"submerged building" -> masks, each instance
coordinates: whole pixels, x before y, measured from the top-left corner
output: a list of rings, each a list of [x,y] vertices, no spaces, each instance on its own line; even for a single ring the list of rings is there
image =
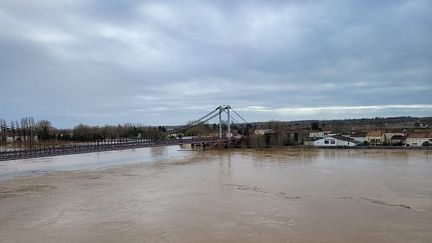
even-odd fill
[[[329,136],[313,141],[313,146],[325,147],[329,146],[350,147],[359,145],[362,143],[353,139],[342,136],[336,135],[332,135],[334,136]]]

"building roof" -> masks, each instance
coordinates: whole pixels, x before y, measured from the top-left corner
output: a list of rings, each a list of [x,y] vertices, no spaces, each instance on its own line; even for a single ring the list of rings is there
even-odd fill
[[[432,138],[432,133],[408,133],[407,138]]]
[[[330,136],[333,138],[344,141],[349,142],[351,142],[357,144],[361,144],[361,143],[353,139],[338,135],[333,135],[335,136]]]
[[[368,132],[355,132],[351,134],[351,137],[366,137],[367,133]]]
[[[367,136],[372,137],[378,137],[383,136],[383,132],[381,131],[369,131],[367,134]]]
[[[356,144],[361,144],[361,142],[359,142],[353,139],[341,136],[342,135],[331,135],[333,136],[329,136],[322,138],[317,139],[314,141],[319,140],[333,138],[335,139],[344,141]]]

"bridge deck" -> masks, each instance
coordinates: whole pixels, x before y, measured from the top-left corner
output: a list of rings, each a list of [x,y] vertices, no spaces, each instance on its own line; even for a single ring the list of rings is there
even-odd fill
[[[208,137],[203,138],[174,139],[156,141],[152,140],[129,140],[124,142],[108,143],[100,143],[84,144],[60,146],[55,146],[39,148],[25,149],[20,149],[0,152],[0,161],[23,159],[42,157],[56,156],[65,155],[86,153],[106,151],[125,150],[125,149],[140,148],[175,145],[199,143],[211,143],[226,142],[227,138]]]

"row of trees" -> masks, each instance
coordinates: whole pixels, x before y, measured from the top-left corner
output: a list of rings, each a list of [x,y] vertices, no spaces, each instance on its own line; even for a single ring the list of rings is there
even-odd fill
[[[9,124],[4,120],[0,118],[0,142],[13,141],[31,142],[52,140],[75,141],[92,141],[104,139],[115,139],[122,138],[143,137],[154,138],[161,137],[166,131],[166,127],[155,127],[145,126],[141,124],[126,124],[114,126],[107,125],[102,127],[96,126],[90,126],[81,124],[71,129],[58,129],[52,126],[51,122],[46,120],[35,121],[32,117],[25,117],[19,121],[13,121]]]
[[[25,117],[20,120],[20,122],[16,121],[12,121],[9,126],[6,121],[0,118],[0,141],[6,142],[9,139],[15,141],[34,141],[38,139],[41,140],[47,140],[51,138],[52,130],[53,129],[50,122],[46,120],[42,120],[35,122],[32,117]]]
[[[163,126],[147,126],[140,124],[127,124],[112,126],[107,125],[102,127],[80,124],[72,129],[70,136],[66,133],[61,136],[61,140],[90,141],[107,139],[130,138],[143,138],[160,139],[166,137],[168,129]],[[190,128],[177,134],[179,136],[203,136],[216,135],[219,130],[218,124],[209,124],[201,124]],[[245,125],[241,126],[238,125],[231,127],[241,134],[247,135],[252,127],[249,125]],[[226,131],[226,124],[223,125],[223,130]]]
[[[256,148],[260,148],[279,147],[284,146],[297,145],[298,144],[294,134],[287,133],[283,132],[277,132],[279,133],[275,133],[260,135],[254,134],[247,136],[244,137],[239,140],[237,140],[235,146],[243,147]]]
[[[81,124],[76,126],[72,129],[58,129],[52,126],[51,122],[47,120],[36,121],[31,117],[26,117],[18,121],[13,121],[8,125],[5,120],[0,119],[0,142],[15,141],[29,142],[54,140],[59,141],[90,141],[125,138],[143,138],[160,139],[167,136],[167,128],[163,126],[146,126],[142,124],[134,124],[130,123],[114,126],[110,125],[100,126],[92,126]],[[218,124],[202,124],[190,128],[177,134],[179,136],[183,136],[214,135],[218,134],[219,128]],[[232,130],[244,135],[248,135],[253,127],[249,124],[237,125],[232,125]],[[223,123],[223,130],[227,131],[227,125]]]
[[[107,125],[102,127],[96,126],[91,126],[80,124],[72,129],[72,131],[68,134],[62,134],[61,138],[62,140],[85,141],[103,140],[108,139],[131,138],[150,138],[155,139],[163,137],[167,131],[165,127],[161,126],[157,127],[145,126],[141,124],[126,124],[114,126]]]

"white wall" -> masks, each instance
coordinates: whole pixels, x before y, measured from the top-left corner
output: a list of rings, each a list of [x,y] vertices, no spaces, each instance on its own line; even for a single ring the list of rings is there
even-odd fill
[[[422,146],[423,143],[428,141],[428,142],[432,144],[432,138],[407,138],[405,142],[406,145],[409,146]]]
[[[366,141],[366,137],[352,137],[352,140],[353,138],[356,142],[357,141],[361,143],[364,143]]]
[[[355,143],[342,140],[337,139],[332,137],[328,137],[324,138],[314,141],[314,146],[356,146],[356,144]],[[327,141],[328,143],[325,142]]]
[[[311,132],[309,133],[309,137],[314,138],[320,138],[324,137],[324,132],[322,131],[318,132]]]

